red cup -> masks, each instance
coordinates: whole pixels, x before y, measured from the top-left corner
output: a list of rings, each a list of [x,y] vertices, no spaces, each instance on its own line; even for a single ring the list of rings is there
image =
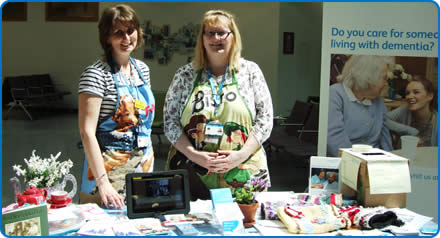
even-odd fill
[[[68,197],[68,193],[65,191],[55,191],[51,193],[51,201],[54,203],[58,204],[62,204],[66,202]]]

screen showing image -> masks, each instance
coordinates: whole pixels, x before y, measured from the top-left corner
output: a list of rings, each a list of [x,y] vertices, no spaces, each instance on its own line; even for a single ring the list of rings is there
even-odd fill
[[[132,177],[132,197],[133,211],[134,213],[157,212],[180,209],[185,209],[184,177],[181,175],[175,175],[173,176],[153,177],[155,178],[147,177]]]

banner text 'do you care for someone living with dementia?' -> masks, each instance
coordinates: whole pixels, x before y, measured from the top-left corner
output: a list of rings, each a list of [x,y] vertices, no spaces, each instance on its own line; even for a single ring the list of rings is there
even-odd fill
[[[349,49],[353,51],[357,49],[372,49],[393,50],[416,51],[420,51],[424,52],[433,50],[433,47],[437,44],[438,36],[438,32],[414,32],[400,31],[394,28],[387,30],[368,30],[346,29],[335,27],[331,27],[331,48],[345,49]]]

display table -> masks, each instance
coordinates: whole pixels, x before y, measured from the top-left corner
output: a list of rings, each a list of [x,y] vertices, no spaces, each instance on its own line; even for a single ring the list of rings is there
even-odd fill
[[[438,223],[438,147],[417,147],[415,158],[409,162],[410,173],[411,177],[411,193],[408,193],[407,200],[407,208],[415,212],[428,216],[433,217],[433,221]],[[402,153],[402,150],[396,150],[391,153],[405,157]]]
[[[413,166],[424,168],[438,168],[438,147],[436,146],[434,147],[417,147],[416,153],[414,158],[415,159],[410,161],[410,165]],[[391,152],[393,153],[400,156],[404,157],[406,156],[402,154],[402,150],[395,150]]]
[[[92,209],[91,208],[83,209],[89,221],[85,224],[96,229],[94,230],[104,229],[106,228],[112,230],[112,227],[126,232],[125,227],[130,227],[126,224],[136,223],[136,219],[128,219],[124,210],[105,210],[101,209],[95,205],[96,207]],[[195,202],[191,202],[191,209],[190,214],[200,217],[211,217],[203,224],[194,224],[200,236],[215,235],[222,235],[221,227],[212,217],[212,204],[210,200],[198,200]],[[286,228],[280,220],[263,220],[260,208],[256,218],[256,224],[251,228],[245,229],[243,233],[234,234],[234,235],[257,236],[271,236],[280,235],[284,236],[299,235],[305,234],[292,234],[288,233]],[[339,236],[378,236],[390,234],[379,230],[365,230],[350,229],[346,230],[339,230],[324,234],[316,234],[316,235]],[[286,196],[299,195],[292,192],[267,192],[259,194],[257,198],[261,204],[270,201],[282,199]],[[437,229],[437,224],[429,220],[429,218],[415,214],[418,216],[412,220],[418,220],[418,224],[422,227]],[[67,232],[59,235],[84,235],[81,231],[77,231]],[[174,227],[170,228],[171,232],[165,235],[178,235]],[[417,228],[415,232],[409,235],[422,235]],[[102,230],[102,233],[109,235],[106,231]],[[79,205],[71,204],[72,208]],[[63,213],[60,209],[58,213]],[[144,218],[147,219],[155,219],[153,218]],[[84,224],[79,224],[84,227]]]

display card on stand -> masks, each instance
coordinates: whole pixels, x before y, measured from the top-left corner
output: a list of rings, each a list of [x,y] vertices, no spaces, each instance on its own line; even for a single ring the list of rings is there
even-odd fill
[[[244,217],[237,203],[233,202],[232,194],[230,188],[222,188],[218,189],[210,189],[212,203],[213,203],[214,214],[219,223],[222,225],[224,235],[230,235],[244,233],[243,219]]]
[[[340,193],[340,168],[341,158],[335,157],[326,157],[312,156],[310,160],[309,193],[312,194],[321,194]]]

